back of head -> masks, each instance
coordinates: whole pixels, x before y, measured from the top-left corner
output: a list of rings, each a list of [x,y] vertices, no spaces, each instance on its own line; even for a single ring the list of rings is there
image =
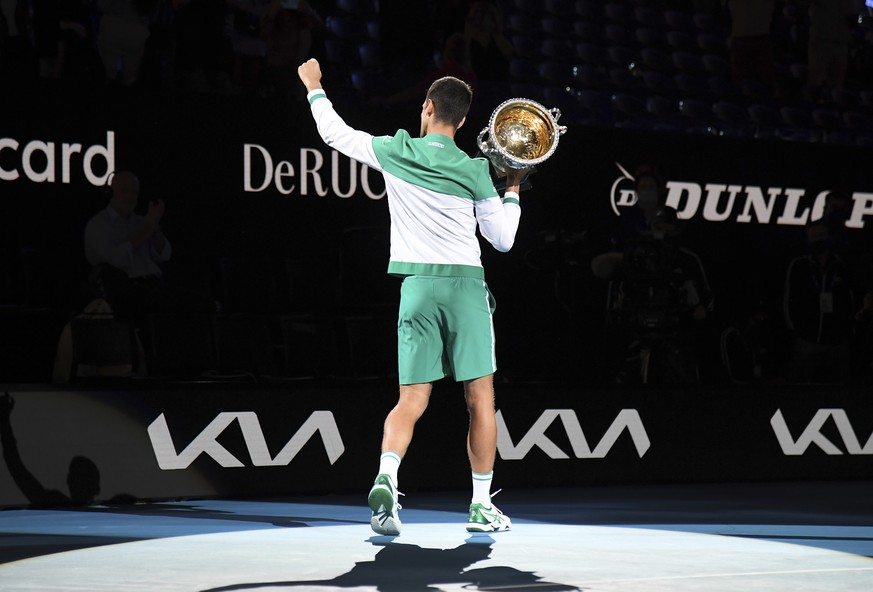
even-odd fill
[[[468,113],[472,100],[472,89],[468,84],[455,77],[447,76],[433,82],[427,93],[426,98],[432,100],[434,104],[434,114],[437,120],[451,125],[457,128]]]
[[[129,171],[120,171],[113,174],[110,181],[110,187],[114,193],[121,192],[139,192],[139,180],[135,174]]]

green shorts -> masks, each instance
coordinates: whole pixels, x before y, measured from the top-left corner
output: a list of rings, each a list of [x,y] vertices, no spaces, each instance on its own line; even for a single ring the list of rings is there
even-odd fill
[[[457,382],[493,374],[496,370],[495,342],[492,316],[496,304],[484,280],[470,277],[408,276],[402,282],[398,326],[398,371],[400,384],[415,384],[431,382],[452,375]]]

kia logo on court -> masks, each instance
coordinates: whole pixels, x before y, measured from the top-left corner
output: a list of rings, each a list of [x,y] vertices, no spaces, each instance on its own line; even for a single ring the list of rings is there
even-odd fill
[[[244,467],[245,463],[235,456],[216,440],[232,422],[237,422],[242,432],[252,466],[284,466],[290,463],[308,441],[319,435],[328,459],[332,466],[344,452],[344,445],[332,411],[314,411],[275,456],[271,456],[256,412],[221,412],[182,450],[178,451],[169,429],[165,415],[161,413],[148,427],[148,433],[159,467],[163,470],[175,470],[186,469],[202,454],[206,454],[224,468]]]
[[[778,442],[784,454],[788,456],[797,456],[805,454],[810,446],[814,445],[830,456],[841,455],[845,454],[852,455],[873,455],[873,433],[863,446],[844,409],[819,409],[808,423],[804,426],[796,439],[793,438],[781,410],[777,409],[770,421]],[[843,450],[820,431],[827,425],[829,420],[833,421],[843,445]]]
[[[625,430],[632,439],[638,455],[641,459],[650,447],[651,443],[638,411],[634,409],[622,409],[592,450],[574,409],[549,409],[544,411],[522,437],[514,444],[501,411],[497,411],[498,442],[497,446],[500,457],[505,460],[522,460],[535,447],[539,448],[552,459],[569,459],[570,455],[562,449],[547,436],[546,432],[555,421],[559,420],[569,440],[573,455],[577,459],[598,459],[605,458]]]

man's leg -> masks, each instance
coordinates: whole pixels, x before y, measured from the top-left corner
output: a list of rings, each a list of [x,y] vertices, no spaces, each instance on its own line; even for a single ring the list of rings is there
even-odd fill
[[[385,419],[379,471],[368,496],[368,504],[372,512],[371,527],[376,533],[388,535],[399,535],[401,526],[398,511],[400,507],[397,501],[398,493],[397,489],[399,465],[411,441],[415,424],[427,408],[432,387],[430,383],[411,385],[401,385],[398,402]]]
[[[466,402],[470,418],[467,446],[471,468],[474,473],[485,474],[492,472],[495,460],[496,452],[497,432],[494,403],[493,374],[464,382]]]
[[[512,521],[491,503],[491,485],[496,454],[497,430],[494,402],[493,374],[464,382],[466,401],[470,418],[467,446],[472,473],[473,491],[468,521],[467,530],[473,532],[490,532],[510,529]]]
[[[400,389],[398,402],[385,419],[381,452],[393,452],[401,458],[405,455],[412,438],[415,424],[427,408],[432,388],[432,383],[424,383],[409,385],[400,385]]]

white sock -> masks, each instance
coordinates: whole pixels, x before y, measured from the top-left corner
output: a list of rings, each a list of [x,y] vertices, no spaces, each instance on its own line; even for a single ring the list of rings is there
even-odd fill
[[[380,459],[379,474],[386,474],[390,476],[395,487],[397,486],[398,480],[398,471],[401,461],[401,457],[397,454],[393,452],[385,452],[381,454]]]
[[[480,473],[472,472],[473,493],[472,498],[472,503],[479,503],[489,507],[491,506],[491,498],[490,494],[493,474],[493,471],[486,473]]]

